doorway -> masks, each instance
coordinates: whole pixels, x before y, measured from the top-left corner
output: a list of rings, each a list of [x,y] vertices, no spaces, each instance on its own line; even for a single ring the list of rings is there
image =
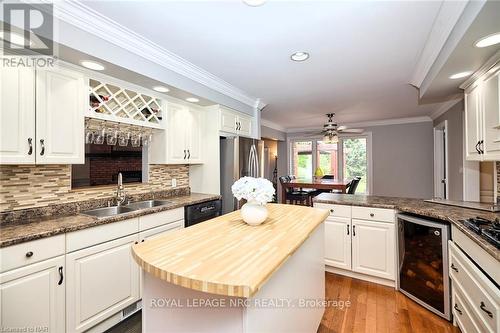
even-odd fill
[[[446,200],[449,194],[448,173],[448,121],[446,120],[434,127],[434,198]]]

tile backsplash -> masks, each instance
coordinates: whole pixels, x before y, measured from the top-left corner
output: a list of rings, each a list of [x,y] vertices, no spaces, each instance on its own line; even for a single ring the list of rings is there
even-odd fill
[[[112,197],[117,187],[113,185],[71,190],[71,165],[0,165],[0,212],[38,207],[43,207],[55,204],[84,201],[90,199]],[[150,165],[148,183],[134,184],[125,184],[126,192],[132,195],[143,193],[153,190],[171,189],[171,181],[174,177],[177,181],[177,187],[189,187],[189,165]]]

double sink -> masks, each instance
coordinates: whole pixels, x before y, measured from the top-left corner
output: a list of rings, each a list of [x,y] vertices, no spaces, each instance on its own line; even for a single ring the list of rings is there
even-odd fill
[[[117,206],[107,207],[83,211],[80,213],[82,214],[96,217],[101,218],[114,216],[139,210],[161,206],[165,206],[172,205],[173,202],[166,200],[149,200],[145,201],[141,201],[132,203],[122,206]]]

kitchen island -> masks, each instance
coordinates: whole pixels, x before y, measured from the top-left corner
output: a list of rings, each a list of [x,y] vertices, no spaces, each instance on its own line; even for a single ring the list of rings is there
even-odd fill
[[[275,204],[268,204],[269,216],[265,223],[256,227],[245,224],[237,211],[182,230],[178,230],[132,247],[133,257],[142,269],[143,283],[143,332],[154,332],[316,332],[323,314],[325,289],[324,272],[324,221],[328,215],[328,211],[309,207]]]

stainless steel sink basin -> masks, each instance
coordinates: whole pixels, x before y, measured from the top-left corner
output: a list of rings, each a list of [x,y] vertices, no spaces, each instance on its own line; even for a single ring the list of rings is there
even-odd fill
[[[87,215],[99,217],[108,217],[117,215],[134,211],[134,209],[132,208],[122,206],[118,207],[119,206],[115,206],[111,207],[107,207],[90,210],[85,211],[81,212],[82,214]]]
[[[125,207],[134,209],[135,210],[149,208],[160,206],[163,206],[172,204],[172,202],[167,200],[149,200],[145,201],[141,201],[133,203],[131,203],[125,206]]]

